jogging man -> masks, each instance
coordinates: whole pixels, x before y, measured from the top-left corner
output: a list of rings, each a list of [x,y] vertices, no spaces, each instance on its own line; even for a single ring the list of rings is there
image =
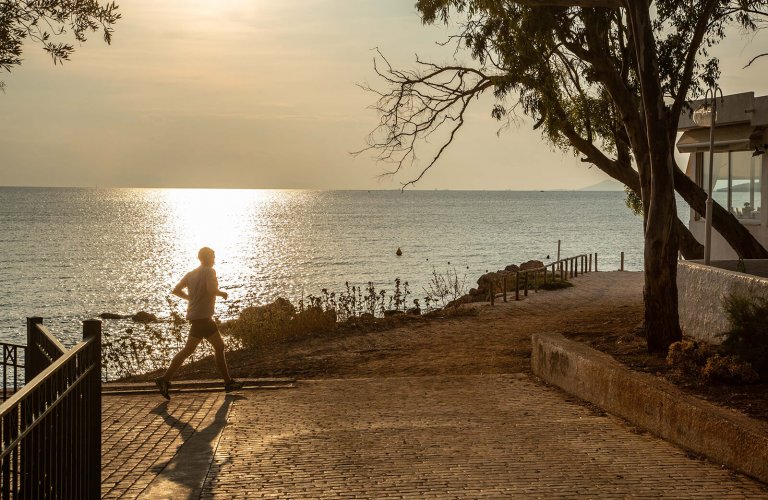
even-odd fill
[[[156,379],[156,384],[163,398],[169,399],[170,381],[175,373],[188,357],[192,354],[203,339],[207,340],[214,348],[216,364],[218,370],[225,382],[225,391],[229,392],[243,387],[242,382],[234,380],[230,375],[227,366],[225,355],[225,346],[217,325],[212,318],[215,310],[215,301],[217,296],[225,299],[229,298],[227,293],[219,289],[216,273],[213,267],[215,263],[215,252],[210,248],[204,247],[199,250],[198,255],[201,265],[194,270],[186,274],[173,290],[173,294],[188,301],[186,317],[191,323],[190,331],[185,346],[172,360],[167,370],[163,376]]]

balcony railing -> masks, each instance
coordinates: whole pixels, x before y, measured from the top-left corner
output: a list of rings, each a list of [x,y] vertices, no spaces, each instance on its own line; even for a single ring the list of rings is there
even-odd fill
[[[83,340],[68,350],[60,344],[42,324],[42,318],[29,318],[27,326],[28,340],[25,363],[25,385],[0,405],[0,499],[68,498],[95,499],[100,497],[101,413],[101,322],[96,320],[85,321],[83,325]]]
[[[24,375],[23,371],[24,367],[23,361],[25,349],[25,346],[9,343],[0,343],[0,348],[2,351],[2,362],[0,366],[2,370],[2,399],[0,399],[0,403],[5,401],[16,392],[23,383]]]

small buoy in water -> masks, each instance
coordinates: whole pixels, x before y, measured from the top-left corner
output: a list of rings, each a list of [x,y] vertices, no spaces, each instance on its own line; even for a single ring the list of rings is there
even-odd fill
[[[396,255],[399,256],[403,255],[402,254],[402,251],[399,246],[396,252]]]

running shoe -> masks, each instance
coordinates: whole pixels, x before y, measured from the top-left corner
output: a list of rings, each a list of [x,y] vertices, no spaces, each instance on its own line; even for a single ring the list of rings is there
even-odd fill
[[[160,377],[155,380],[155,382],[160,393],[165,399],[169,400],[171,399],[169,394],[170,384],[164,377]]]
[[[236,390],[242,389],[244,385],[244,383],[240,381],[233,379],[226,383],[225,384],[225,392],[230,392]]]

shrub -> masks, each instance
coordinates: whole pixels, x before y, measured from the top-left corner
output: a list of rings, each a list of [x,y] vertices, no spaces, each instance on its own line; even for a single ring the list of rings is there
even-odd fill
[[[725,299],[724,306],[731,324],[731,330],[722,334],[725,338],[722,344],[722,349],[725,354],[734,356],[740,360],[751,364],[755,371],[763,377],[768,376],[768,299],[761,297],[749,297],[730,293]]]
[[[750,363],[742,361],[735,356],[721,356],[717,354],[708,359],[705,366],[701,371],[701,376],[705,381],[710,382],[738,383],[749,384],[759,381],[759,376]]]
[[[428,284],[423,290],[426,295],[425,300],[427,312],[431,310],[430,304],[434,307],[445,307],[450,303],[457,304],[456,300],[466,294],[466,275],[459,277],[455,268],[446,270],[443,274],[439,273],[433,265],[432,275]]]
[[[264,306],[248,307],[242,310],[236,320],[226,322],[221,328],[224,332],[239,340],[243,345],[248,347],[262,345],[278,337],[285,337],[289,329],[289,324],[296,311],[295,307],[286,299],[279,298],[274,302]]]
[[[715,354],[713,347],[707,344],[701,342],[689,340],[684,340],[673,343],[668,350],[667,361],[668,365],[681,373],[696,376],[701,376],[701,371],[706,364],[709,357]]]

